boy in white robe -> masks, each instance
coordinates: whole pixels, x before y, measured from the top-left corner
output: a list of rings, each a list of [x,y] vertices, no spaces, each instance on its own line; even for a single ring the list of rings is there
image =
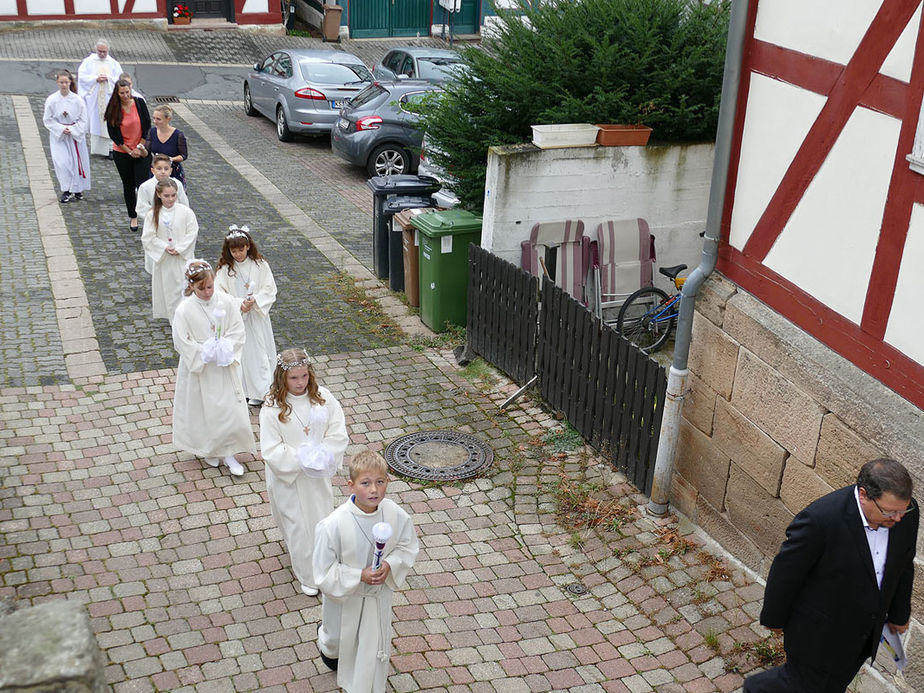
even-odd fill
[[[337,671],[337,684],[348,693],[382,693],[388,671],[392,632],[392,591],[402,588],[419,550],[415,528],[409,514],[385,496],[388,480],[387,466],[381,455],[366,450],[351,459],[349,485],[354,495],[317,525],[313,557],[314,573],[323,596],[322,619],[318,632],[318,647],[325,665]],[[384,522],[391,526],[391,537],[385,542],[379,569],[373,569],[374,541],[373,526]]]
[[[136,210],[137,218],[144,221],[147,214],[152,208],[155,197],[155,186],[161,181],[171,177],[172,167],[169,156],[162,154],[157,154],[153,157],[151,169],[153,175],[138,187],[136,201]],[[189,202],[185,187],[177,179],[172,179],[177,187],[177,202],[188,207]],[[152,258],[145,253],[144,259],[145,270],[148,274],[152,274],[154,264]]]

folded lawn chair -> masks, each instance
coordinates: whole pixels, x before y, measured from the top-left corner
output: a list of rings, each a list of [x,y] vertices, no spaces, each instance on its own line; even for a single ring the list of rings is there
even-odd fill
[[[548,275],[557,285],[579,301],[584,302],[583,284],[585,275],[584,256],[582,245],[584,223],[580,220],[568,220],[564,221],[537,223],[532,227],[529,240],[521,242],[521,263],[523,268],[536,276]]]
[[[626,220],[608,220],[598,225],[592,235],[585,236],[583,241],[584,265],[588,270],[585,283],[585,295],[589,306],[598,317],[607,322],[615,322],[615,313],[604,318],[604,310],[619,308],[630,294],[642,287],[652,285],[652,269],[655,259],[654,239],[645,220],[638,218]]]

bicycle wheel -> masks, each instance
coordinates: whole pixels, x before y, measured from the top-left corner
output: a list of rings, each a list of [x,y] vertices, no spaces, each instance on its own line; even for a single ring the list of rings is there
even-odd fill
[[[660,349],[667,341],[673,328],[675,320],[674,313],[672,306],[665,309],[665,304],[671,299],[663,290],[653,287],[645,287],[633,293],[620,308],[617,321],[617,329],[627,339],[638,347],[645,353],[651,353]]]

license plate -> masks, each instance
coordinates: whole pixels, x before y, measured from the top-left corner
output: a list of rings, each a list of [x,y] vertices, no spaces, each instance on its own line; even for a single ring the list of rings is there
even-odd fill
[[[344,103],[343,99],[339,100],[331,100],[330,103],[332,109],[334,110],[338,110],[343,107]]]
[[[347,119],[343,118],[339,118],[338,121],[338,127],[342,130],[346,131],[349,127],[349,122]]]

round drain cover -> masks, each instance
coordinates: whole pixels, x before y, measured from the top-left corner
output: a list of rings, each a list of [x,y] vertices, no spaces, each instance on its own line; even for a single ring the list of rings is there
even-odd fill
[[[483,441],[469,434],[446,430],[418,432],[401,436],[389,445],[385,451],[385,458],[389,466],[399,474],[416,479],[441,481],[466,479],[475,476],[493,463],[493,452]]]
[[[582,595],[588,592],[586,585],[576,582],[570,584],[566,586],[566,590],[570,593],[574,595]]]

